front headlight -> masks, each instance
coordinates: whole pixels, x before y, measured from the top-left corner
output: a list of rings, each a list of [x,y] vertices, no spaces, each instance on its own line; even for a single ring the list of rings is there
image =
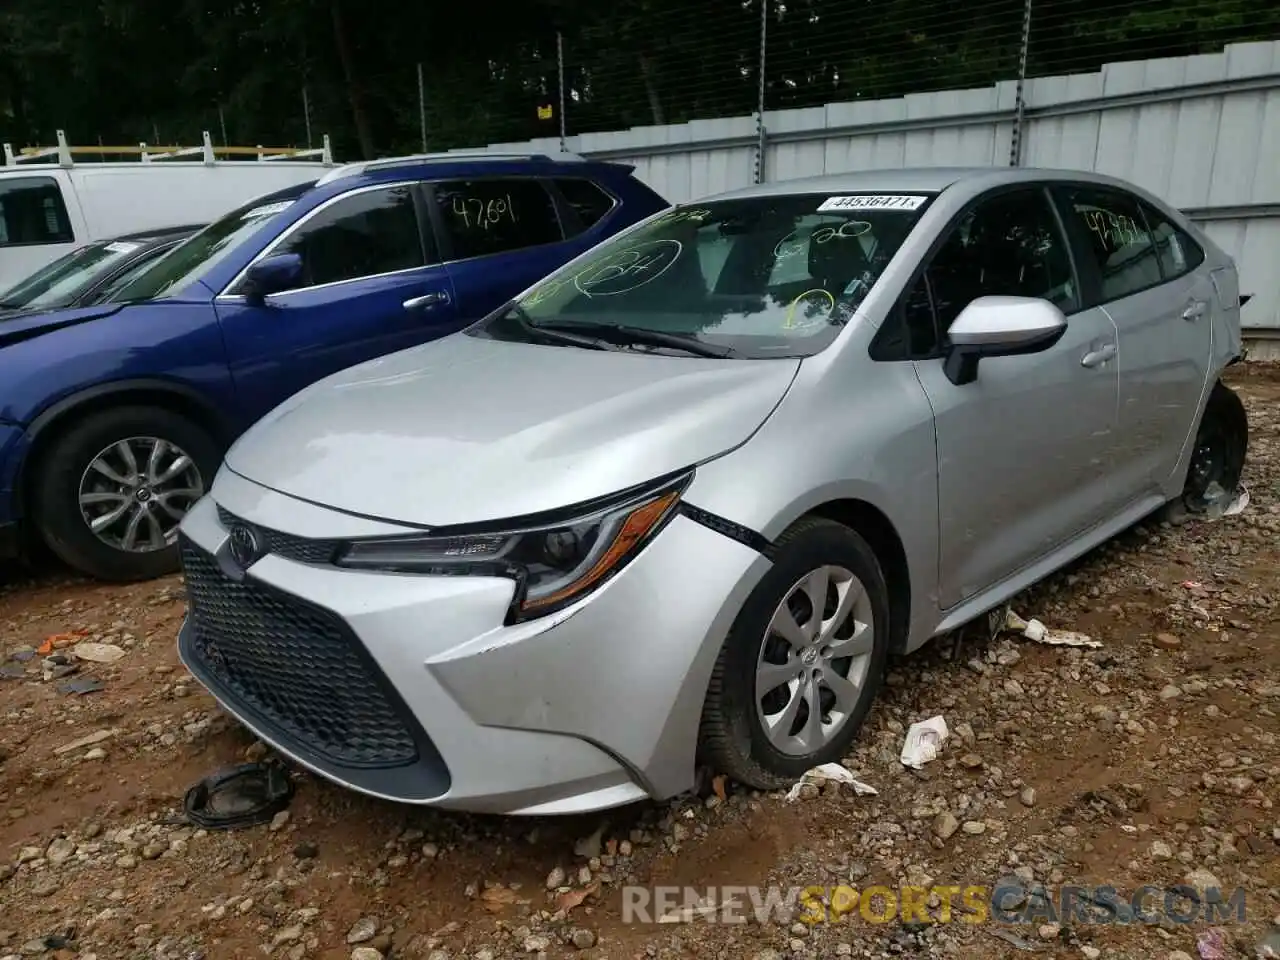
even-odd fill
[[[692,471],[582,508],[564,519],[504,529],[491,525],[475,530],[358,541],[346,546],[336,561],[339,566],[401,573],[505,576],[516,580],[517,587],[509,621],[532,619],[561,609],[598,587],[624,567],[671,518],[692,475]]]

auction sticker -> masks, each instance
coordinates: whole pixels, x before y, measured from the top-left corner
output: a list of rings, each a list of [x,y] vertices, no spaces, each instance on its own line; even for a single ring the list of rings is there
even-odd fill
[[[915,212],[927,199],[918,195],[856,195],[829,197],[816,209],[820,212],[843,210],[856,211],[879,210]]]

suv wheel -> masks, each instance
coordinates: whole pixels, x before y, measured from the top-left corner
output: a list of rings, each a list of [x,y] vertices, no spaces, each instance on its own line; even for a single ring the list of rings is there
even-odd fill
[[[125,407],[88,416],[57,438],[37,466],[32,483],[35,521],[50,549],[67,564],[98,579],[121,582],[149,579],[176,571],[179,565],[176,541],[178,524],[211,483],[220,458],[216,443],[203,429],[186,418],[161,408]]]
[[[743,783],[759,789],[776,789],[791,783],[814,766],[843,758],[873,702],[886,664],[889,633],[889,602],[883,575],[873,551],[857,533],[835,521],[806,517],[778,538],[773,554],[774,565],[750,595],[736,619],[715,666],[703,712],[699,749],[705,763]]]

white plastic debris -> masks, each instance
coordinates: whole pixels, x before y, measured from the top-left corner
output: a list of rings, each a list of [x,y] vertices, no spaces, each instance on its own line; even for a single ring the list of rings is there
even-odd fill
[[[1208,487],[1203,498],[1205,504],[1204,515],[1205,519],[1216,519],[1227,516],[1235,516],[1243,512],[1250,502],[1250,496],[1246,487],[1242,483],[1234,494],[1230,493],[1217,482],[1213,482]]]
[[[819,786],[826,782],[835,782],[852,786],[857,796],[877,796],[878,790],[858,780],[848,769],[837,763],[829,762],[807,771],[798,782],[791,787],[786,796],[787,801],[795,801],[800,795],[802,786],[807,783]]]
[[[942,744],[950,734],[945,719],[939,715],[920,722],[913,723],[908,730],[900,758],[903,765],[913,769],[918,769],[937,758]]]
[[[79,659],[97,663],[109,664],[118,661],[126,655],[126,651],[120,647],[113,644],[86,641],[78,644],[72,648],[71,653]]]
[[[1011,610],[1007,610],[1005,621],[1005,631],[1017,632],[1034,642],[1048,645],[1099,648],[1104,644],[1083,633],[1071,631],[1051,631],[1038,619],[1025,620]]]

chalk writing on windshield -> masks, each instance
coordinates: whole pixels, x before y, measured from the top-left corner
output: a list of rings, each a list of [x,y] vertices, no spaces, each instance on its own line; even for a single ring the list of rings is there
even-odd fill
[[[685,222],[701,223],[712,215],[712,211],[704,208],[690,209],[681,208],[670,211],[659,216],[653,221],[653,225],[670,225]]]
[[[674,240],[657,240],[638,244],[617,253],[575,275],[572,280],[579,292],[588,297],[609,296],[625,293],[646,285],[661,276],[679,257],[683,251],[682,243]]]
[[[825,325],[836,305],[834,296],[824,289],[816,288],[805,292],[796,297],[788,307],[783,325],[784,329],[806,329]]]
[[[497,197],[483,198],[454,193],[451,202],[451,211],[464,229],[488,231],[500,224],[517,224],[518,218],[510,194]]]
[[[848,220],[837,226],[827,224],[814,229],[809,237],[809,243],[821,245],[836,240],[860,238],[872,229],[872,224],[866,221]],[[799,236],[796,230],[779,241],[774,250],[775,260],[783,260],[806,253],[807,248],[805,242]]]

